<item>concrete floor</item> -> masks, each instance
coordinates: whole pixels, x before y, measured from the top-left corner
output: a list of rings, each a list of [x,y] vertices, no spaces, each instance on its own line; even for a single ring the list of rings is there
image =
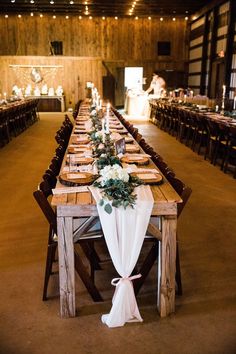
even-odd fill
[[[47,225],[32,195],[51,159],[56,146],[54,136],[64,116],[60,114],[44,114],[39,121],[0,150],[1,223],[0,228],[0,354],[71,354],[75,353],[92,354],[128,353],[163,354],[231,354],[236,353],[236,271],[235,263],[236,245],[236,182],[231,175],[224,175],[218,167],[214,167],[173,138],[150,123],[138,121],[136,125],[149,143],[160,153],[180,178],[192,187],[193,193],[178,224],[183,286],[184,294],[176,299],[176,313],[167,318],[161,319],[156,312],[155,283],[153,272],[138,297],[138,302],[144,323],[126,324],[123,328],[110,329],[101,323],[99,316],[110,309],[112,290],[110,284],[109,270],[98,273],[97,282],[99,289],[101,281],[102,294],[106,300],[104,303],[93,303],[77,277],[77,302],[78,318],[60,320],[57,281],[57,275],[51,282],[49,292],[54,296],[46,302],[41,302],[47,237]]]

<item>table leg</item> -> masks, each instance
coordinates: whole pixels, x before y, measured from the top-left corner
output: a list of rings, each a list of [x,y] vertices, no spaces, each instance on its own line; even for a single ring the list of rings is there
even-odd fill
[[[75,309],[75,282],[74,259],[74,254],[73,231],[73,217],[57,217],[58,235],[58,244],[59,266],[59,271],[60,293],[60,311],[61,317],[75,317],[76,312]]]
[[[162,218],[162,237],[160,255],[159,261],[160,269],[159,268],[160,276],[160,285],[158,291],[158,302],[157,306],[161,317],[167,316],[175,311],[175,282],[176,260],[176,240],[177,216],[166,216]]]

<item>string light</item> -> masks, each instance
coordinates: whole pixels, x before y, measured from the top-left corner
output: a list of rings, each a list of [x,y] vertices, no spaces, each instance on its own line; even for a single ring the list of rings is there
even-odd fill
[[[176,18],[174,17],[171,19],[174,21],[176,21]]]
[[[18,17],[19,18],[23,17],[19,14]]]
[[[185,18],[186,22],[188,20],[188,16],[186,16]]]
[[[50,4],[52,4],[53,6],[54,2],[53,0],[52,0],[50,0]]]
[[[69,2],[71,6],[72,5],[74,4],[74,1],[72,0]]]
[[[92,16],[89,16],[89,19],[92,20]]]
[[[137,17],[136,15],[135,20],[138,20],[138,16]]]
[[[119,17],[115,16],[115,20],[118,20],[118,18]]]
[[[33,4],[34,4],[34,0],[30,0],[30,3]]]
[[[151,20],[151,17],[149,15],[148,20]]]
[[[56,19],[56,15],[53,15],[53,19]]]
[[[43,16],[43,14],[40,14],[40,18],[44,17]]]
[[[105,20],[105,17],[103,15],[102,20]]]
[[[35,15],[31,12],[30,16],[33,17]]]
[[[64,18],[69,19],[69,16],[68,15]]]
[[[160,21],[163,21],[163,17],[162,18],[161,16]]]
[[[8,18],[9,17],[7,13],[5,16],[5,18]]]

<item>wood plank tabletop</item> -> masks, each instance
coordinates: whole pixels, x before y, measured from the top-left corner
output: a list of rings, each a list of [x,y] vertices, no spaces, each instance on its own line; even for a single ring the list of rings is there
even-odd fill
[[[57,207],[57,215],[68,216],[80,216],[97,215],[96,203],[92,196],[90,191],[85,192],[69,193],[60,194],[53,195],[52,201],[52,205]],[[150,185],[153,194],[154,202],[153,210],[152,215],[176,215],[177,211],[177,203],[181,203],[182,201],[180,197],[163,175],[163,183],[159,185]],[[145,166],[140,166],[149,169],[157,169],[161,173],[149,157],[149,164]],[[59,191],[60,187],[64,190],[71,188],[63,185],[58,181],[56,187]],[[67,151],[66,152],[62,166],[61,170],[62,172],[66,164]],[[133,137],[133,143],[140,147],[140,153],[143,154],[144,152],[138,144]],[[68,147],[74,140],[74,127],[70,141]],[[87,110],[82,110],[84,116]],[[128,133],[124,126],[122,130]],[[117,121],[121,123],[116,115]],[[130,138],[132,136],[129,134]]]

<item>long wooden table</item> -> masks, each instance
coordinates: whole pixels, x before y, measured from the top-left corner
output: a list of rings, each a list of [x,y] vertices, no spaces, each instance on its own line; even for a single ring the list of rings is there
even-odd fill
[[[61,317],[74,317],[76,314],[75,301],[75,279],[74,256],[73,231],[73,222],[74,218],[78,218],[94,216],[98,216],[96,204],[90,192],[79,193],[67,193],[53,196],[52,203],[56,208],[57,215],[59,262],[60,301],[60,311]],[[157,306],[161,317],[164,317],[175,311],[175,279],[176,245],[177,211],[177,203],[181,203],[181,199],[166,179],[161,185],[151,187],[154,199],[154,204],[152,212],[152,216],[160,218],[161,224],[161,231],[162,237],[159,261],[159,272],[157,292]],[[150,168],[155,167],[150,162]],[[57,188],[61,187],[58,183]]]

